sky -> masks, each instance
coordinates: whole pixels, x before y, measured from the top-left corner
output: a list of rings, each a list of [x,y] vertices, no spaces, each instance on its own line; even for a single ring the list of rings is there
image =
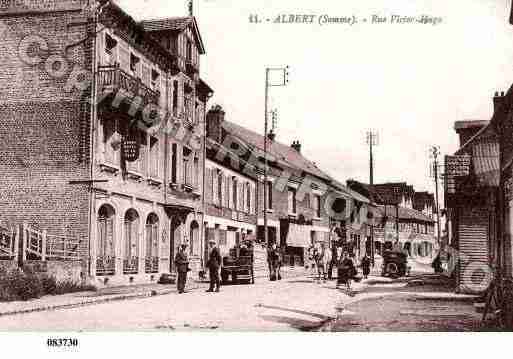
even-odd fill
[[[369,182],[369,156],[364,134],[370,129],[379,132],[379,144],[375,148],[374,182],[405,181],[414,185],[416,190],[434,191],[434,181],[429,176],[429,146],[439,145],[442,155],[453,153],[458,147],[458,139],[453,127],[455,121],[473,119],[489,119],[492,114],[492,98],[495,91],[506,91],[513,80],[513,26],[508,23],[511,2],[507,0],[315,0],[194,0],[194,11],[207,52],[201,59],[201,77],[216,91],[209,103],[223,106],[228,120],[262,133],[264,126],[265,67],[290,65],[290,83],[285,87],[274,87],[270,89],[271,107],[278,109],[277,140],[288,145],[298,139],[302,145],[302,153],[319,167],[342,182],[350,178]],[[174,16],[186,16],[187,0],[115,0],[136,20]],[[293,14],[338,17],[356,16],[359,22],[355,24],[320,24],[272,23],[276,16]],[[440,24],[391,24],[391,15],[416,16],[428,15],[443,19]],[[252,13],[272,21],[256,24],[248,21]],[[389,17],[385,23],[371,23],[373,15]]]

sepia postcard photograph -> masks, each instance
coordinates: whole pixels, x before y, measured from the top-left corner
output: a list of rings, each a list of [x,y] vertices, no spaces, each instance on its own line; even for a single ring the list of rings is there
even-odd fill
[[[513,13],[511,0],[279,0],[0,0],[0,341],[29,332],[41,334],[46,348],[70,349],[80,345],[79,333],[149,332],[179,338],[181,334],[236,333],[310,333],[357,332],[370,338],[384,332],[416,333],[513,332]]]

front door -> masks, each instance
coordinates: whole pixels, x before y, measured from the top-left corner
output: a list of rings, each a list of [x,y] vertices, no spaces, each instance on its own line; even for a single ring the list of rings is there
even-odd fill
[[[170,262],[169,269],[172,274],[175,270],[175,268],[174,259],[177,252],[178,246],[180,243],[180,230],[181,222],[175,217],[174,217],[171,222],[170,239]]]

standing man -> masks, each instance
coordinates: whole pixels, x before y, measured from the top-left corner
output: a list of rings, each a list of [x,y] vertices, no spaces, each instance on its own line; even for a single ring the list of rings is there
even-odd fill
[[[175,264],[178,276],[177,283],[178,294],[184,293],[185,289],[186,281],[187,277],[187,273],[189,269],[188,266],[189,263],[186,251],[187,244],[183,244],[179,246],[179,250],[175,257]]]
[[[220,268],[222,260],[219,250],[216,245],[215,239],[209,239],[209,255],[207,263],[207,267],[209,268],[210,286],[207,292],[213,292],[215,286],[215,292],[219,292],[220,290],[219,268]]]

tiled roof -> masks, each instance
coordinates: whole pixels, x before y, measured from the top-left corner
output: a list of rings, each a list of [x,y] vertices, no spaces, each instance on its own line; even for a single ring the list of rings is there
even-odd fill
[[[158,31],[180,31],[184,29],[188,26],[192,25],[194,29],[194,34],[199,45],[199,49],[201,54],[205,54],[205,49],[202,38],[197,25],[195,18],[190,16],[185,17],[170,17],[158,19],[146,20],[142,20],[140,23],[143,27],[145,31],[149,32]]]
[[[433,223],[435,221],[418,210],[403,207],[398,207],[398,215],[400,220],[405,220],[420,221]],[[383,204],[378,207],[383,217],[385,214],[385,209],[387,217],[395,218],[396,214],[396,207],[391,205],[384,206]]]
[[[171,17],[167,18],[158,19],[150,20],[146,20],[140,21],[146,31],[153,31],[176,30],[182,30],[186,28],[190,24],[193,22],[193,17]]]
[[[369,204],[371,202],[369,198],[363,195],[358,192],[353,190],[347,186],[344,185],[338,181],[334,179],[332,179],[332,185],[340,191],[337,192],[342,192],[348,195],[354,199],[360,202]]]
[[[268,141],[268,152],[277,159],[277,161],[323,179],[329,182],[333,179],[321,170],[312,162],[304,157],[297,151],[291,147],[275,141]],[[258,148],[259,150],[263,150],[264,146],[264,136],[253,131],[226,120],[223,120],[223,128],[229,133],[247,143]]]

